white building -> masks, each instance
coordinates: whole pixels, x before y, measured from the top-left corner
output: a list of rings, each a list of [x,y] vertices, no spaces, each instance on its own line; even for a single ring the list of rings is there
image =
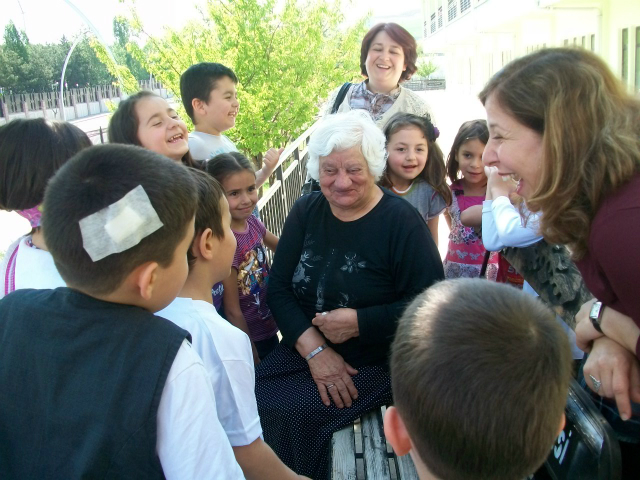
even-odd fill
[[[640,92],[640,0],[422,0],[423,18],[423,44],[425,53],[444,53],[447,88],[472,93],[479,92],[490,77],[510,60],[544,47],[578,45],[596,52],[608,63],[613,72],[625,82],[631,91]]]

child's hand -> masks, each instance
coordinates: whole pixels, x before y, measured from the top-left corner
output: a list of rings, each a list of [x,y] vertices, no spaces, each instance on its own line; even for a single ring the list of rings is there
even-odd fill
[[[264,167],[269,173],[268,175],[270,175],[276,167],[281,155],[284,150],[284,146],[279,149],[271,148],[264,155],[263,159]]]
[[[487,177],[487,200],[493,200],[500,196],[504,196],[508,197],[516,190],[517,182],[510,177],[504,177],[498,174],[498,167],[485,167],[485,173]]]

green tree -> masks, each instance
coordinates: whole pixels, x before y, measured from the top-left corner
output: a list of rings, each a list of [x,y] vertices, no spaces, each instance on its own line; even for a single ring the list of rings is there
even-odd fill
[[[18,31],[12,20],[5,27],[5,31],[3,36],[6,48],[13,52],[25,62],[27,62],[29,58],[28,45],[29,47],[29,41],[24,31]]]
[[[127,48],[127,44],[131,41],[131,27],[128,20],[125,17],[119,16],[113,19],[113,31],[116,41],[112,48],[114,56],[119,63],[126,66],[134,77],[138,80],[144,80],[149,78],[149,72],[147,72],[137,59],[134,58]]]
[[[283,145],[296,136],[313,121],[321,103],[332,89],[359,76],[359,55],[361,39],[365,31],[365,18],[350,28],[343,28],[343,16],[340,2],[287,0],[282,4],[273,0],[223,0],[215,2],[209,2],[201,20],[190,24],[178,31],[169,29],[163,37],[148,36],[134,10],[131,23],[132,35],[147,41],[144,47],[129,41],[127,48],[136,59],[171,91],[179,97],[179,79],[182,72],[192,64],[203,61],[220,62],[232,67],[239,79],[240,113],[236,127],[228,133],[250,156],[258,156],[270,147]]]
[[[433,62],[429,60],[421,59],[417,65],[417,70],[416,75],[420,77],[427,78],[439,68]]]

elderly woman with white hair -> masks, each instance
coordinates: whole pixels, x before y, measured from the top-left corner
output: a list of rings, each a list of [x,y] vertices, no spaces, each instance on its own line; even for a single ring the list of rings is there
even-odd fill
[[[329,443],[332,433],[353,421],[365,412],[390,402],[391,396],[387,359],[399,316],[413,297],[444,277],[440,256],[423,219],[409,203],[376,185],[385,168],[385,137],[365,112],[354,111],[332,115],[323,121],[310,140],[308,170],[313,178],[319,180],[321,191],[304,196],[295,203],[284,225],[269,280],[268,303],[283,336],[283,343],[256,368],[256,394],[265,439],[283,461],[297,473],[315,478],[326,478]]]

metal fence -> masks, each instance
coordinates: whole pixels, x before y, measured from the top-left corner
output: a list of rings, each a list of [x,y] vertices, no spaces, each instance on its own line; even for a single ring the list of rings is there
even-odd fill
[[[437,90],[442,90],[446,89],[446,79],[427,79],[421,78],[419,79],[412,79],[401,84],[406,88],[414,91]]]
[[[25,93],[5,93],[0,95],[0,117],[17,113],[50,109],[54,110],[59,108],[59,99],[60,91],[56,90],[57,91]],[[75,103],[85,103],[96,102],[102,99],[120,98],[122,95],[120,88],[114,85],[99,85],[89,87],[69,88],[64,91],[64,104],[69,107]],[[155,90],[164,88],[160,82],[152,79],[138,82],[141,90]]]
[[[306,165],[308,158],[308,142],[311,134],[319,124],[316,122],[285,149],[275,170],[271,177],[273,181],[258,203],[261,218],[267,229],[276,236],[280,237],[285,220],[295,201],[300,197],[306,174]],[[272,262],[273,253],[267,249],[267,258]]]

